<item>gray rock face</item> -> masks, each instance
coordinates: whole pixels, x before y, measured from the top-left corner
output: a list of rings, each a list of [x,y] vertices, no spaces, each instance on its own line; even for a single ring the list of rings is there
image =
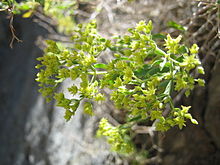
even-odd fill
[[[63,117],[64,113],[64,109],[55,108],[54,103],[46,104],[44,100],[37,91],[38,87],[35,81],[36,71],[35,66],[37,62],[35,59],[43,53],[35,44],[38,38],[47,36],[47,31],[40,27],[35,23],[28,19],[19,19],[14,22],[14,25],[19,38],[24,42],[20,43],[15,43],[13,49],[9,49],[9,40],[11,36],[8,26],[8,20],[5,20],[3,15],[0,22],[0,83],[1,87],[0,92],[0,109],[1,113],[0,118],[0,165],[80,165],[102,165],[107,155],[109,155],[108,148],[102,139],[94,140],[95,129],[97,126],[97,118],[94,117],[90,118],[83,116],[79,110],[76,115],[71,121],[66,123]]]
[[[220,56],[218,55],[214,66],[211,74],[212,76],[212,77],[208,86],[208,101],[207,108],[205,114],[205,127],[207,128],[208,132],[211,136],[213,139],[213,141],[218,149],[220,149],[220,108]]]
[[[13,49],[9,49],[9,43],[11,36],[8,25],[8,20],[2,19],[6,17],[2,15],[0,25],[1,32],[0,45],[1,45],[0,52],[0,83],[1,87],[0,94],[1,101],[0,106],[1,111],[0,122],[0,144],[1,142],[0,156],[1,164],[5,165],[14,164],[27,164],[28,160],[27,156],[28,150],[25,140],[25,129],[27,121],[29,120],[30,110],[32,106],[38,98],[37,85],[34,80],[36,72],[34,68],[35,62],[36,64],[35,58],[42,53],[34,44],[38,36],[43,35],[47,32],[42,29],[38,29],[37,24],[31,24],[30,21],[24,20],[19,20],[20,22],[15,22],[14,24],[18,37],[24,42],[21,44],[15,43]]]
[[[89,165],[101,165],[106,157],[109,153],[105,144],[98,139],[94,140],[94,129],[97,122],[96,117],[86,118],[79,109],[73,119],[68,122],[65,122],[63,117],[64,113],[64,110],[59,108],[42,108],[43,103],[43,99],[39,97],[36,103],[33,107],[33,112],[30,117],[30,121],[27,123],[26,128],[27,131],[26,136],[26,141],[29,146],[30,150],[29,156],[29,160],[31,164],[38,164],[67,165],[67,164],[74,165],[82,164]],[[50,110],[52,111],[49,116],[44,112]]]

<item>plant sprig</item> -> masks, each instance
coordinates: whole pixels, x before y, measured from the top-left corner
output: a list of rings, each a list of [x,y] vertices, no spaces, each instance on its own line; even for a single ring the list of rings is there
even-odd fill
[[[92,102],[96,101],[104,101],[106,97],[102,91],[105,87],[111,90],[111,99],[117,109],[122,109],[126,111],[126,117],[128,122],[118,126],[110,126],[104,118],[99,125],[99,135],[103,135],[108,137],[108,141],[112,144],[112,149],[121,152],[123,151],[132,152],[131,145],[127,145],[128,138],[127,134],[131,129],[132,123],[129,127],[129,121],[136,123],[143,119],[149,119],[156,122],[156,129],[159,131],[166,131],[172,127],[177,126],[181,129],[185,126],[186,119],[190,119],[193,124],[199,124],[189,113],[190,106],[186,106],[182,105],[181,108],[175,107],[173,101],[172,96],[173,92],[181,92],[183,89],[188,97],[196,84],[204,87],[204,80],[192,77],[190,73],[195,69],[201,74],[205,73],[197,56],[198,52],[198,47],[195,43],[190,49],[181,43],[181,35],[174,39],[168,34],[163,48],[159,48],[156,43],[152,38],[152,32],[153,26],[151,20],[147,23],[144,21],[140,21],[135,28],[128,29],[129,35],[120,36],[112,40],[109,40],[99,35],[96,29],[96,23],[92,22],[85,25],[79,24],[75,30],[75,34],[72,36],[73,46],[68,49],[60,46],[53,41],[47,41],[48,46],[43,57],[37,59],[42,63],[36,66],[40,70],[36,79],[40,84],[40,92],[49,100],[55,97],[57,105],[66,109],[65,117],[67,121],[73,116],[78,107],[80,102],[84,100],[84,112],[93,116],[93,109]],[[74,85],[68,88],[68,90],[72,96],[79,95],[81,99],[70,99],[66,98],[64,92],[56,93],[55,90],[59,84],[69,78],[73,80],[79,79],[81,83],[79,86]],[[99,56],[104,56],[107,48],[115,58],[108,63],[102,63]],[[112,130],[117,132],[118,141],[113,137],[109,134]],[[170,111],[166,116],[162,113],[169,107]]]

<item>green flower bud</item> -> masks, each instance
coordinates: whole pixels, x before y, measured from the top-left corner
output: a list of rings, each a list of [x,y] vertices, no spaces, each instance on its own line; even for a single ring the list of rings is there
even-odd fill
[[[197,44],[193,44],[191,48],[190,49],[190,53],[193,54],[197,54],[199,49],[199,48]]]
[[[92,116],[94,115],[92,105],[90,102],[85,102],[83,108],[84,106],[84,112],[83,110],[84,113],[89,115]]]
[[[73,95],[75,95],[78,91],[78,90],[77,86],[73,85],[72,87],[68,88],[68,91]]]
[[[197,120],[193,119],[191,119],[191,122],[194,124],[198,125],[198,124]]]
[[[200,66],[197,68],[199,74],[205,74],[204,68]]]
[[[205,86],[205,81],[202,79],[197,79],[199,86]]]

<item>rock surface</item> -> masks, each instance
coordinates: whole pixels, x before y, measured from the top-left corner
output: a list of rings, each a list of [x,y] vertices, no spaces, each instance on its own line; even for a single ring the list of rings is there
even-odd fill
[[[37,62],[36,58],[43,54],[35,43],[40,38],[45,38],[48,32],[29,19],[15,19],[14,25],[19,38],[24,42],[20,43],[14,43],[13,49],[9,48],[9,39],[11,36],[8,26],[8,20],[5,20],[5,15],[1,17],[0,24],[0,81],[1,88],[0,91],[0,108],[1,112],[0,119],[0,165],[80,165],[102,165],[104,161],[109,153],[108,148],[102,139],[96,140],[94,137],[97,126],[97,118],[93,117],[89,118],[85,116],[79,111],[71,121],[66,123],[63,117],[64,113],[63,109],[58,109],[53,103],[47,104],[38,92],[38,87],[35,81],[36,71],[35,66]],[[62,86],[68,85],[68,83]]]

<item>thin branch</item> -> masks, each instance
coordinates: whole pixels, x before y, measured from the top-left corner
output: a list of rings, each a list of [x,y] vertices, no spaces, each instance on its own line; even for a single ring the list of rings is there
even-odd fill
[[[10,17],[9,25],[12,36],[12,38],[10,42],[10,47],[13,48],[14,39],[15,40],[17,40],[17,42],[22,42],[22,40],[21,40],[16,36],[14,27],[13,26],[13,22],[14,16],[12,12],[11,11],[10,15],[9,19]]]
[[[33,22],[35,22],[40,26],[47,30],[48,32],[53,34],[54,32],[56,34],[57,33],[56,30],[54,30],[52,26],[50,26],[52,25],[45,22],[40,19],[34,19]]]

